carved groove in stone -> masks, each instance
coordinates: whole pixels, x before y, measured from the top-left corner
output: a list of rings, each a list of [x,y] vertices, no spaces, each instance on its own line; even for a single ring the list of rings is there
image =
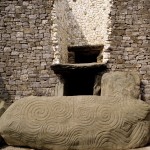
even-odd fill
[[[84,96],[80,96],[76,97],[33,97],[25,98],[21,101],[17,101],[9,107],[0,120],[0,133],[7,143],[11,145],[28,146],[41,149],[48,148],[48,149],[52,148],[55,150],[59,149],[61,150],[76,149],[80,150],[90,148],[96,150],[100,148],[101,150],[106,149],[115,149],[126,148],[126,149],[138,147],[145,145],[149,139],[149,132],[150,122],[146,120],[146,118],[150,111],[150,106],[144,102],[133,99],[124,100],[122,99],[114,99],[114,97],[85,96]]]

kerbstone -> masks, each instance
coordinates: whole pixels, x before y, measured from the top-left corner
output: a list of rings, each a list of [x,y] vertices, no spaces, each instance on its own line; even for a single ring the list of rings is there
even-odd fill
[[[32,148],[42,149],[65,150],[69,150],[73,149],[80,150],[90,149],[95,150],[115,150],[136,148],[145,146],[149,142],[150,134],[150,121],[148,120],[150,112],[150,106],[142,101],[129,98],[130,99],[122,99],[113,97],[93,96],[52,97],[35,97],[31,96],[16,102],[10,106],[2,116],[0,120],[0,134],[5,140],[8,145],[19,146],[28,146]]]

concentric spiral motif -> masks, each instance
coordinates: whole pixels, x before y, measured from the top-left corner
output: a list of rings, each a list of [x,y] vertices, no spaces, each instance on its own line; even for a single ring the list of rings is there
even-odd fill
[[[107,131],[100,131],[102,132],[97,132],[97,134],[95,136],[95,146],[98,147],[104,147],[108,146],[109,148],[110,144],[113,148],[116,144],[116,137],[111,136]]]
[[[28,118],[24,118],[26,119],[35,122],[33,121],[37,122],[36,121],[38,122],[43,121],[49,118],[51,114],[51,113],[48,107],[48,103],[44,101],[40,101],[36,100],[38,101],[32,101],[25,104],[22,109],[23,113],[27,114],[24,116]]]
[[[37,132],[37,129],[41,129],[40,128],[42,125],[46,120],[51,118],[51,112],[49,108],[48,107],[48,103],[46,101],[42,101],[36,100],[38,101],[29,101],[24,104],[23,104],[21,112],[21,114],[24,114],[22,119],[26,120],[24,124],[23,123],[24,128],[22,130],[28,129],[33,133]]]
[[[58,149],[63,150],[72,149],[76,149],[80,150],[85,149],[90,149],[94,150],[105,149],[109,150],[114,149],[128,149],[142,145],[146,145],[150,137],[149,132],[149,121],[147,121],[147,117],[150,111],[149,105],[132,99],[124,101],[113,99],[115,97],[103,97],[93,96],[93,98],[90,96],[80,96],[78,97],[57,97],[45,98],[36,97],[21,101],[16,102],[4,113],[0,119],[0,134],[5,140],[9,144],[14,145],[17,143],[18,146],[27,146],[40,149]],[[4,119],[7,118],[8,120]]]
[[[70,103],[66,101],[67,102],[59,101],[54,101],[56,102],[52,102],[51,104],[52,108],[51,106],[51,112],[54,119],[58,121],[57,122],[65,121],[66,120],[70,118],[71,118],[73,111],[72,112],[73,108],[73,105]]]
[[[67,140],[66,136],[67,138],[66,132],[67,134],[67,129],[61,124],[57,124],[53,122],[49,122],[49,121],[45,123],[41,128],[39,133],[41,138],[42,137],[44,138],[40,139],[44,142],[43,143],[47,144],[47,143],[62,145],[67,145],[66,142],[67,144]]]
[[[121,132],[121,130],[113,130],[110,132],[107,131],[109,130],[100,130],[102,131],[98,131],[95,136],[95,144],[97,148],[100,147],[110,147],[114,148],[118,146],[119,147],[121,147],[123,144],[125,148],[126,146],[130,140],[129,137],[126,136],[127,132],[125,133],[126,132]]]
[[[89,107],[80,107],[82,106],[78,107],[75,109],[75,117],[76,121],[80,123],[82,125],[90,126],[91,125],[96,121],[95,118],[95,112],[92,108],[92,107],[87,106]]]
[[[69,144],[71,146],[77,146],[81,144],[81,139],[83,135],[82,133],[84,129],[83,128],[82,126],[77,125],[73,125],[72,127],[71,125],[68,131],[68,135],[67,133],[68,136]]]
[[[97,126],[103,128],[110,129],[114,129],[121,126],[121,125],[123,121],[122,121],[120,112],[116,110],[112,109],[112,108],[109,104],[107,105],[99,105],[96,110]]]

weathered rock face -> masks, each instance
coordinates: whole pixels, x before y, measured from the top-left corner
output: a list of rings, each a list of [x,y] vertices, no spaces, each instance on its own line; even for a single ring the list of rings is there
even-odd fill
[[[150,112],[150,106],[142,101],[133,99],[129,99],[125,100],[112,97],[88,96],[67,97],[28,97],[16,102],[10,106],[2,116],[0,120],[0,134],[5,140],[7,144],[17,146],[27,146],[40,149],[67,150],[75,149],[82,150],[88,149],[97,150],[97,149],[104,150],[130,149],[131,148],[141,147],[147,144],[149,140],[150,136],[150,121],[148,120],[148,116]]]
[[[17,147],[7,146],[3,148],[0,148],[0,150],[35,150],[37,149],[32,149],[20,147]],[[145,148],[132,149],[129,150],[150,150],[150,147],[143,147]]]
[[[131,149],[134,150],[150,150],[150,149],[149,145],[148,147],[146,147],[135,149]]]
[[[6,109],[6,105],[4,101],[0,100],[0,116],[3,114]]]
[[[1,116],[9,106],[11,104],[9,104],[2,100],[0,100],[0,118]]]
[[[0,149],[1,150],[35,150],[33,149],[25,148],[21,147],[17,147],[8,146],[1,148]]]
[[[8,107],[10,105],[5,102],[6,101],[0,100],[0,118],[1,116],[5,111]],[[4,144],[4,141],[0,135],[0,146]]]
[[[140,88],[139,90],[140,84],[140,79],[137,73],[138,72],[109,72],[111,73],[106,73],[102,76],[101,91],[101,95],[103,96],[107,96],[124,97],[125,99],[128,98],[136,98],[138,99],[140,95]]]

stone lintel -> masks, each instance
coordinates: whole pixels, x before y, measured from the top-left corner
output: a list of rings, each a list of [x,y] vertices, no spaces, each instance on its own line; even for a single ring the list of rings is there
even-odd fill
[[[58,74],[62,75],[68,73],[83,72],[96,73],[104,71],[107,69],[107,65],[103,63],[81,63],[79,64],[55,64],[51,65],[51,69],[54,70],[55,73]]]

